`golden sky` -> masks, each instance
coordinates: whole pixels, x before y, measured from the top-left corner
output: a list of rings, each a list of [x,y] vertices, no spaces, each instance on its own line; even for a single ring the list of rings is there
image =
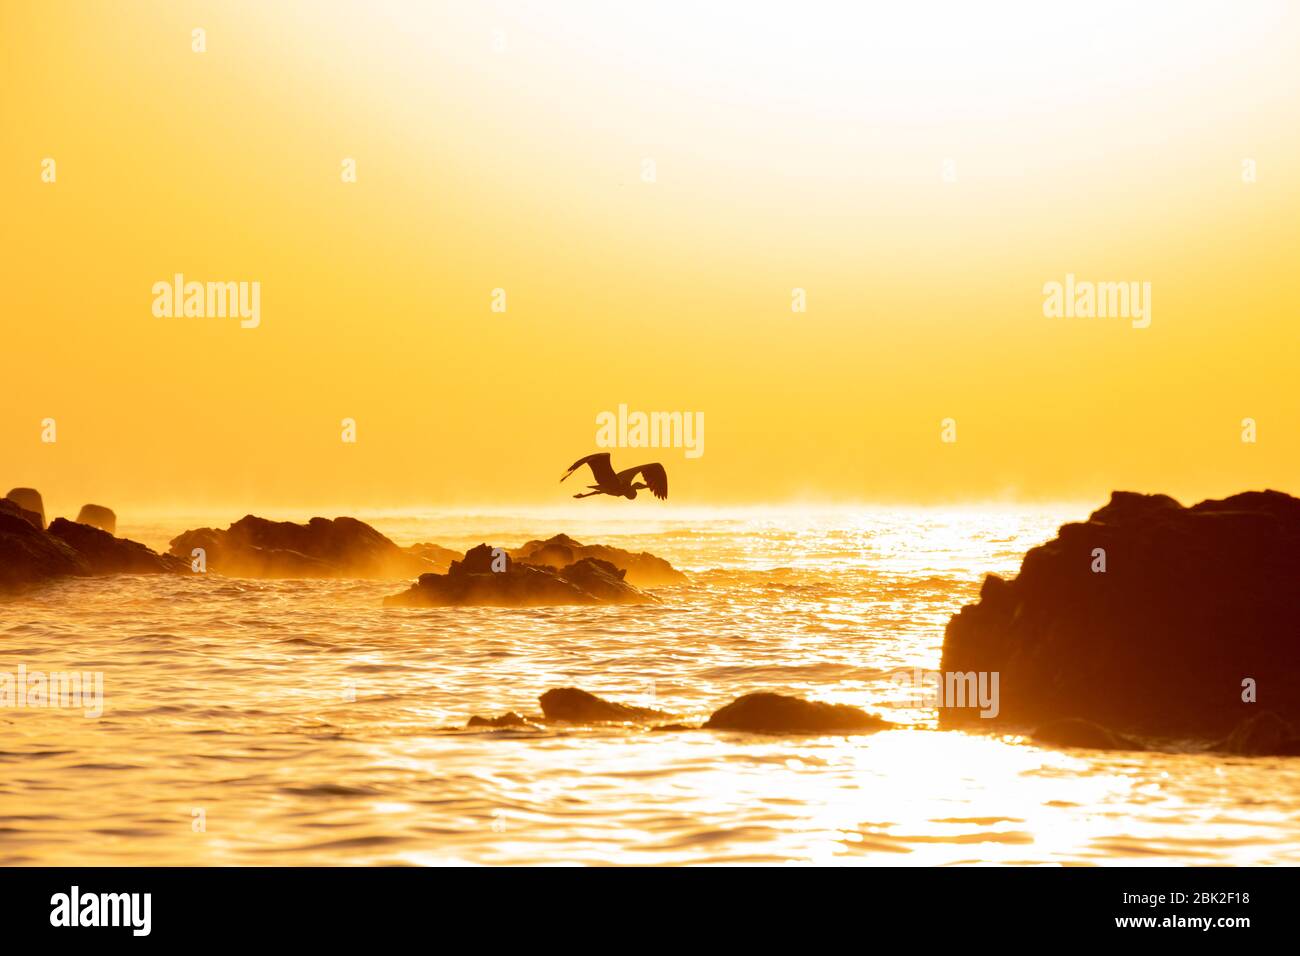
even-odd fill
[[[576,489],[555,482],[568,463],[595,450],[596,415],[619,408],[704,413],[705,453],[689,459],[683,449],[612,449],[616,466],[662,459],[670,474],[671,499],[594,504],[652,510],[714,502],[1099,500],[1114,486],[1197,498],[1267,485],[1295,492],[1300,455],[1300,67],[1300,8],[1293,4],[761,4],[683,3],[97,3],[0,0],[0,246],[4,354],[0,412],[0,484],[38,486],[58,514],[91,500],[117,507],[366,508],[437,504],[565,502]],[[1152,323],[1043,316],[1043,286],[1066,278],[1151,283]],[[153,286],[179,272],[191,281],[260,282],[260,322],[153,315]],[[1258,441],[1240,440],[1245,417],[1257,421]],[[807,311],[792,312],[792,289],[806,289]],[[355,419],[357,442],[341,441],[342,419]],[[955,420],[957,441],[940,441],[943,419]],[[506,290],[506,312],[492,312],[493,289]],[[44,419],[55,419],[57,441],[41,441]],[[343,160],[355,159],[356,182],[343,182]]]

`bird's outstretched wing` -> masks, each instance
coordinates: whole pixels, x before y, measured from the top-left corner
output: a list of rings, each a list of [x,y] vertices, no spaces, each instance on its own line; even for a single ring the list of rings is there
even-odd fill
[[[580,459],[570,466],[560,480],[562,482],[575,471],[585,464],[589,465],[597,484],[602,485],[612,485],[616,482],[610,459],[610,454],[606,452],[593,454]]]
[[[668,489],[668,481],[665,467],[660,463],[649,463],[625,470],[616,476],[619,483],[633,481],[639,472],[644,479],[646,484],[656,498],[663,500],[667,499]]]

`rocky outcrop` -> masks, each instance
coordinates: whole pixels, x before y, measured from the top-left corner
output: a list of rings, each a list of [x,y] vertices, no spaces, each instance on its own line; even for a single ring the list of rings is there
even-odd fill
[[[431,570],[438,565],[416,553],[403,549],[368,524],[347,516],[331,520],[316,516],[305,524],[275,521],[248,515],[223,530],[203,528],[185,532],[170,541],[170,553],[189,562],[195,548],[204,549],[208,571],[234,577],[281,578],[400,578]]]
[[[1118,492],[1085,522],[1063,525],[1056,539],[1027,553],[1016,579],[986,578],[977,603],[964,607],[947,625],[941,666],[945,672],[996,671],[1000,674],[1000,706],[997,718],[982,720],[972,708],[944,708],[939,712],[942,726],[1005,724],[1027,728],[1061,718],[1084,718],[1128,734],[1213,740],[1231,732],[1263,705],[1274,709],[1285,722],[1300,717],[1300,500],[1276,491],[1244,493],[1187,507],[1166,496]],[[1242,699],[1254,695],[1260,704]]]
[[[714,712],[704,725],[704,729],[743,731],[766,733],[865,733],[888,729],[894,725],[884,719],[848,705],[819,702],[773,693],[751,693],[743,696]]]
[[[7,514],[25,521],[38,531],[45,529],[41,515],[24,508],[11,498],[0,499],[0,514]]]
[[[626,572],[626,581],[639,587],[657,587],[684,584],[689,582],[685,574],[673,568],[668,561],[645,552],[635,553],[607,545],[585,545],[564,534],[559,534],[545,540],[534,540],[511,552],[511,558],[520,563],[562,569],[588,558],[606,562]]]
[[[160,555],[141,543],[116,537],[101,529],[57,517],[49,526],[48,535],[66,544],[83,559],[90,573],[95,575],[123,573],[138,574],[170,573],[190,570],[190,563],[170,555]]]
[[[11,593],[66,576],[101,575],[123,573],[170,573],[190,570],[188,563],[168,555],[160,555],[141,543],[115,537],[102,529],[56,517],[46,530],[40,529],[32,514],[8,499],[0,501],[0,591]]]
[[[452,562],[446,574],[425,573],[406,592],[386,598],[384,604],[390,606],[488,606],[511,607],[570,605],[656,603],[656,598],[625,582],[623,571],[603,561],[584,559],[561,570],[513,562],[501,550],[482,544],[467,552],[463,560]]]
[[[112,535],[116,535],[116,514],[110,509],[101,505],[87,504],[82,506],[76,519],[77,523],[88,525],[101,529]]]
[[[204,549],[208,570],[229,576],[265,578],[333,577],[398,578],[422,574],[450,574],[452,563],[464,560],[459,552],[426,541],[401,548],[372,527],[354,518],[312,518],[307,523],[279,522],[248,515],[224,529],[202,528],[186,531],[170,541],[170,553],[189,562],[196,547]],[[522,596],[531,587],[539,592],[539,603],[596,603],[635,600],[636,587],[683,583],[687,579],[667,562],[648,553],[637,554],[601,545],[585,546],[562,534],[545,541],[533,541],[507,555],[512,562],[550,572],[548,577],[517,577],[510,582]],[[480,586],[470,588],[463,602],[448,598],[444,603],[479,603]],[[475,582],[460,581],[457,586],[443,585],[442,590],[450,595]],[[613,580],[607,580],[601,571],[603,562],[614,566]],[[497,582],[504,604],[519,607]],[[587,557],[599,563],[581,565]],[[583,600],[584,593],[595,600]]]
[[[548,689],[539,699],[547,720],[576,723],[622,722],[661,719],[668,715],[656,710],[611,702],[577,688]]]
[[[0,500],[0,593],[13,593],[65,576],[90,574],[90,566],[70,545],[42,530],[33,519],[34,515],[11,500]]]
[[[37,490],[30,488],[14,488],[9,491],[5,497],[26,511],[38,515],[39,521],[38,528],[43,530],[45,526],[45,514],[42,497]]]
[[[209,528],[202,528],[186,532],[170,541],[169,553],[174,556],[193,559],[195,550],[202,550],[207,570],[233,577],[258,578],[327,578],[339,576],[338,567],[328,561],[287,549],[265,548],[227,540],[225,531]]]

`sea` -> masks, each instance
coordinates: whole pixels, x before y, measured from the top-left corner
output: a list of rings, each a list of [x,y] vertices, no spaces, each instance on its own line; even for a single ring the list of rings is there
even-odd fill
[[[613,500],[585,509],[357,513],[400,544],[429,541],[461,549],[484,542],[507,548],[556,533],[659,555],[687,573],[690,583],[656,590],[657,605],[524,609],[383,607],[383,599],[410,584],[401,580],[245,580],[209,574],[73,579],[0,604],[0,682],[85,675],[79,706],[28,705],[21,694],[0,705],[0,865],[1243,865],[1300,863],[1300,759],[1052,749],[1003,730],[940,731],[935,710],[900,690],[899,672],[938,668],[945,623],[977,593],[985,574],[1014,575],[1026,550],[1053,537],[1060,523],[1086,518],[1088,506],[829,507],[673,512]],[[775,736],[622,726],[550,726],[535,730],[466,730],[471,715],[538,714],[540,693],[567,686],[696,721],[746,692],[772,691],[863,707],[899,725],[872,735]],[[236,521],[233,514],[124,516],[118,533],[160,548],[183,529]]]

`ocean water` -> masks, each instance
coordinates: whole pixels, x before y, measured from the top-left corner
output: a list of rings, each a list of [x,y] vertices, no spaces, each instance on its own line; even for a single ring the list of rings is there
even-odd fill
[[[628,520],[629,509],[486,515],[363,515],[400,543],[431,541],[462,548],[484,541],[508,547],[556,532],[659,554],[690,573],[689,585],[659,590],[662,606],[522,610],[383,608],[381,599],[406,587],[403,581],[255,581],[207,575],[70,580],[0,606],[0,673],[72,671],[103,673],[102,715],[71,708],[0,707],[0,864],[326,865],[333,864],[1300,864],[1300,760],[1044,749],[1015,736],[935,730],[934,713],[902,699],[889,674],[900,668],[937,668],[946,619],[975,596],[984,573],[1014,574],[1022,553],[1089,509],[1088,508],[906,509],[744,512]],[[471,714],[538,713],[537,695],[557,686],[578,686],[605,697],[698,718],[745,692],[771,690],[866,707],[906,726],[875,735],[794,737],[578,727],[537,732],[464,730]],[[158,519],[119,530],[156,547],[184,528],[233,521],[230,515]]]

